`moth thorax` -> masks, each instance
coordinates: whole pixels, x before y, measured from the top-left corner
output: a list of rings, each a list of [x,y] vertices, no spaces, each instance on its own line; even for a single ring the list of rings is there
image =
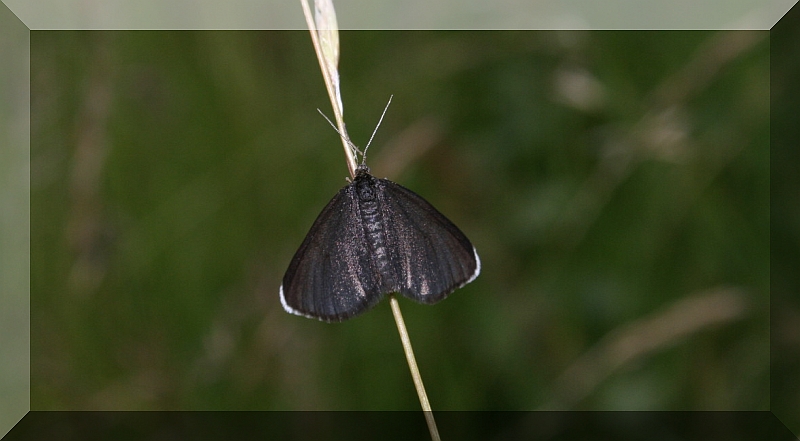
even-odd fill
[[[361,176],[357,175],[356,182],[356,190],[359,200],[364,201],[373,201],[375,198],[374,180],[369,175]]]

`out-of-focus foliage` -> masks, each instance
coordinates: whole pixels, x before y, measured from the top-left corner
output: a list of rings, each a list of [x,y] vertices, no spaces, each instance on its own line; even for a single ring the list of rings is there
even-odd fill
[[[370,150],[369,163],[375,175],[389,178],[423,195],[465,231],[479,251],[484,269],[477,280],[432,308],[400,300],[433,409],[769,409],[770,166],[768,33],[762,32],[342,32],[340,65],[345,117],[352,140],[365,145],[390,94],[395,98]],[[319,211],[345,182],[347,170],[337,135],[315,111],[331,112],[307,32],[36,32],[31,35],[32,127],[31,176],[32,408],[44,409],[419,409],[388,303],[352,321],[330,325],[284,313],[277,297],[283,271]]]

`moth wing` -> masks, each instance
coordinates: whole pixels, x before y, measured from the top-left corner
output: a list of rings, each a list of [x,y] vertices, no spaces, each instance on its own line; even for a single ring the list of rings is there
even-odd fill
[[[283,279],[280,291],[281,302],[287,312],[329,322],[342,321],[365,311],[378,302],[382,297],[378,289],[378,282],[367,249],[364,233],[357,211],[354,190],[352,183],[339,191],[322,211],[315,221],[292,259]]]
[[[396,263],[398,291],[405,296],[420,303],[432,304],[444,299],[448,294],[474,280],[480,272],[480,261],[476,251],[471,243],[461,230],[423,198],[412,191],[388,180],[380,179],[384,189],[383,203],[385,212],[386,232],[392,244],[393,259]]]

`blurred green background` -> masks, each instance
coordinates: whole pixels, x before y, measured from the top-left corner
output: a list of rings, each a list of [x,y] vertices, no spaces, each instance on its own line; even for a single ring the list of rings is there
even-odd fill
[[[770,46],[767,32],[356,32],[341,33],[341,79],[347,129],[356,144],[365,145],[390,95],[395,97],[370,151],[369,164],[376,176],[389,178],[421,194],[459,226],[475,244],[484,265],[481,277],[434,307],[400,301],[433,409],[769,409],[770,392]],[[31,36],[31,407],[41,409],[420,409],[387,302],[350,322],[327,324],[287,314],[281,308],[277,291],[288,263],[319,211],[345,182],[347,170],[338,136],[315,110],[332,113],[307,31],[149,32],[32,31]]]

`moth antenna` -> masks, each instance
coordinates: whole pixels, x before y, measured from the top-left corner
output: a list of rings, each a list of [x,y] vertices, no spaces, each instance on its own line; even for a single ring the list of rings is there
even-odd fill
[[[317,109],[318,111],[326,120],[331,126],[340,136],[340,137],[344,139],[351,149],[355,152],[362,155],[362,159],[364,157],[364,153],[359,148],[355,146],[349,138],[341,133],[333,122],[319,109]]]
[[[392,101],[393,95],[391,95],[376,126],[366,146],[362,155],[362,165],[365,164],[366,158],[366,154],[367,150],[371,143],[378,129],[381,124],[387,110]]]

